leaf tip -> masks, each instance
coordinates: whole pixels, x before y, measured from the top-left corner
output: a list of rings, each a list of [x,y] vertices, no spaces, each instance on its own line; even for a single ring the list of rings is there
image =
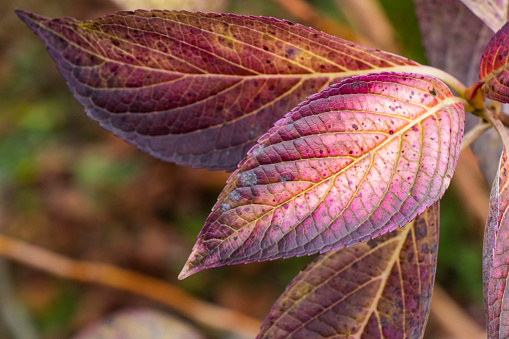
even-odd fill
[[[42,16],[21,9],[17,9],[16,8],[15,13],[24,24],[34,33],[39,36],[41,28],[41,23],[51,20],[52,19]]]
[[[199,258],[201,257],[198,252],[196,248],[198,244],[197,244],[190,255],[178,277],[179,280],[182,280],[206,268],[206,266],[202,265],[202,260]]]
[[[178,276],[178,280],[183,280],[189,276],[189,271],[187,266],[184,266],[184,267]]]
[[[205,267],[193,264],[194,263],[189,261],[191,260],[188,260],[184,266],[178,277],[179,280],[183,280],[188,277],[204,269]]]
[[[29,28],[33,30],[34,25],[38,22],[45,21],[49,20],[50,19],[30,12],[25,10],[19,9],[15,9],[15,13]]]

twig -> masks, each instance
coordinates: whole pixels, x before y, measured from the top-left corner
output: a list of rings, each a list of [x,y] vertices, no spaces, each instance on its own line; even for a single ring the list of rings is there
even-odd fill
[[[436,284],[435,285],[431,302],[431,312],[444,329],[458,339],[477,339],[486,338],[486,332],[468,315],[457,304],[441,287]]]
[[[358,32],[370,40],[376,47],[395,53],[400,52],[396,42],[394,31],[391,25],[378,1],[372,0],[336,0],[336,3],[345,16],[352,27]]]
[[[163,303],[179,313],[201,324],[221,331],[232,332],[242,337],[249,338],[255,337],[259,330],[261,323],[257,320],[229,309],[196,299],[184,291],[162,281],[131,271],[106,264],[73,260],[38,247],[0,234],[0,254],[6,257],[50,273],[66,278],[89,283],[94,283],[135,293]]]
[[[490,123],[485,122],[481,121],[466,133],[463,138],[462,144],[460,150],[460,152],[464,151],[469,145],[483,133],[492,126],[491,125]]]
[[[483,117],[491,123],[501,138],[505,149],[509,151],[509,136],[507,132],[506,128],[502,122],[495,114],[490,108],[484,108],[481,112],[483,113]]]

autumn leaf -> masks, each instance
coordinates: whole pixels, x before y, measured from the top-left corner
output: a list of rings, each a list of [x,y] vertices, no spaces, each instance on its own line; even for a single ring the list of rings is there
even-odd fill
[[[439,229],[439,208],[437,202],[413,221],[401,228],[370,241],[320,255],[288,285],[286,290],[278,299],[263,324],[258,338],[282,339],[287,338],[351,338],[422,338],[429,312],[431,296],[435,277]]]
[[[405,73],[382,73],[351,78],[334,85],[311,97],[293,110],[260,139],[229,179],[201,232],[180,278],[185,277],[205,268],[223,265],[311,254],[353,245],[393,230],[407,223],[442,196],[449,183],[455,168],[463,132],[464,111],[460,98],[454,97],[445,84],[430,76]]]
[[[485,306],[488,334],[488,338],[504,338],[509,337],[509,328],[507,324],[509,320],[509,308],[507,304],[507,296],[509,288],[507,284],[509,255],[509,221],[508,217],[509,207],[509,165],[506,151],[504,151],[499,164],[499,170],[491,192],[489,213],[485,231],[483,250],[483,281]]]
[[[331,84],[351,76],[402,67],[401,71],[418,68],[418,64],[405,58],[352,43],[300,25],[272,18],[252,17],[229,14],[197,13],[170,11],[148,11],[120,12],[96,20],[81,22],[71,18],[50,19],[19,10],[17,14],[44,43],[75,96],[84,107],[87,114],[107,129],[134,145],[160,159],[198,168],[233,171],[259,137],[264,133],[280,118],[308,96]]]
[[[509,23],[506,23],[492,38],[487,45],[483,53],[479,67],[479,77],[481,82],[485,82],[484,87],[486,97],[504,103],[509,103],[509,77],[508,66],[509,44]]]

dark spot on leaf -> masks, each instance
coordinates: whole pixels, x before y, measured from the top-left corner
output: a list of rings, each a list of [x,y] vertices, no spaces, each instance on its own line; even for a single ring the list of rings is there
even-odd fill
[[[353,124],[352,127],[354,130],[358,130],[360,128],[355,124]]]
[[[282,182],[290,181],[294,178],[293,177],[291,173],[286,173],[288,174],[282,175],[279,179],[279,181]]]
[[[377,246],[377,245],[376,241],[375,241],[371,239],[367,242],[367,244],[370,248],[371,249]]]
[[[436,94],[436,91],[434,87],[429,93],[434,96],[436,96],[437,92]]]
[[[240,174],[240,184],[244,186],[253,186],[257,184],[257,177],[255,173],[251,171],[247,172],[245,172]]]
[[[426,254],[429,252],[429,248],[427,243],[423,243],[425,244],[422,244],[421,249],[422,252]]]

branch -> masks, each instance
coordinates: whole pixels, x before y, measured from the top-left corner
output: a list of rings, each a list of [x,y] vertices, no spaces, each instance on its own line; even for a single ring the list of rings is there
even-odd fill
[[[100,263],[73,260],[27,243],[13,239],[4,235],[0,235],[0,255],[64,278],[90,283],[94,283],[138,294],[165,304],[180,314],[201,324],[221,331],[232,332],[242,337],[249,338],[255,337],[259,331],[261,323],[257,320],[229,309],[199,300],[182,290],[157,279],[135,272]]]
[[[487,122],[481,121],[471,129],[464,135],[460,151],[461,152],[465,149],[476,139],[483,133],[493,125]]]
[[[484,118],[490,122],[493,126],[501,138],[505,149],[509,151],[509,136],[507,132],[506,128],[502,122],[490,108],[484,108],[481,112]]]

